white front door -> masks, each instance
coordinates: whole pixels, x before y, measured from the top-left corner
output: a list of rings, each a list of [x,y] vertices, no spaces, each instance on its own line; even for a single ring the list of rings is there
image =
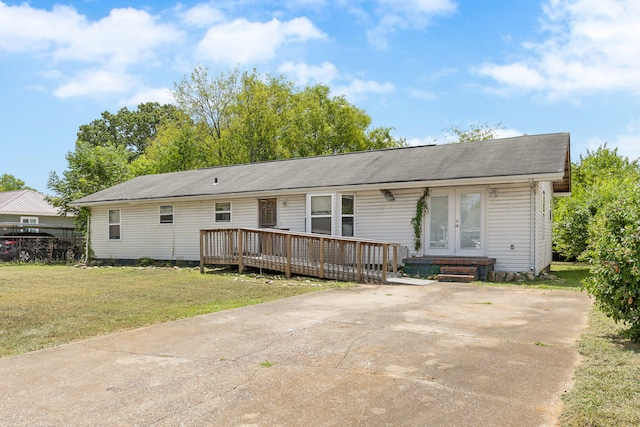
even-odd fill
[[[429,198],[429,211],[426,217],[424,248],[425,255],[458,256],[485,256],[484,213],[485,193],[476,189],[466,190],[433,191]]]

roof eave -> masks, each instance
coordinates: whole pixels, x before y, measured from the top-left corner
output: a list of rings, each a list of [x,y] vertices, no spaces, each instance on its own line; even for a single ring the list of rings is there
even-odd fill
[[[334,191],[360,191],[375,190],[383,188],[388,189],[460,186],[485,185],[495,185],[535,181],[549,181],[556,182],[563,179],[563,172],[555,173],[511,176],[452,179],[421,181],[410,181],[384,182],[372,184],[355,184],[335,186],[321,186],[286,188],[271,190],[243,192],[225,192],[213,194],[190,195],[169,197],[101,200],[92,202],[70,203],[70,207],[87,207],[128,204],[173,202],[177,200],[192,201],[226,198],[255,197],[267,195],[281,195],[283,196],[311,192]]]

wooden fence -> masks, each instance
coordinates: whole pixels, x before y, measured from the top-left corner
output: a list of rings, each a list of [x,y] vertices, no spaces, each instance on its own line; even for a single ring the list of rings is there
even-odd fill
[[[346,281],[381,283],[386,282],[389,271],[397,272],[399,243],[381,242],[352,238],[292,232],[271,229],[225,228],[200,231],[200,269],[203,274],[205,265],[238,265],[239,271],[243,271],[244,267],[252,267],[284,272],[287,277],[296,274]]]

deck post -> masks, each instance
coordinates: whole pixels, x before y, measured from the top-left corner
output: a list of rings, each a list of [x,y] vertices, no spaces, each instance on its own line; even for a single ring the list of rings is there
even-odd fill
[[[363,256],[362,249],[362,243],[357,241],[356,246],[356,281],[358,282],[362,282],[362,257]]]
[[[397,273],[398,267],[398,246],[399,245],[395,244],[393,246],[393,273]]]
[[[383,257],[382,262],[383,266],[382,267],[382,282],[383,284],[387,282],[388,259],[388,244],[383,244]]]
[[[319,256],[320,260],[319,271],[319,278],[323,279],[324,277],[325,258],[324,243],[324,238],[320,237],[319,242],[320,247],[319,248]]]
[[[290,278],[291,276],[291,271],[292,249],[292,244],[291,235],[287,233],[286,238],[286,269],[285,274],[286,278]]]
[[[200,230],[200,273],[204,275],[204,246],[205,248],[204,242],[205,234],[205,230]]]
[[[236,229],[237,236],[238,256],[238,267],[239,273],[243,273],[243,236],[242,229]]]

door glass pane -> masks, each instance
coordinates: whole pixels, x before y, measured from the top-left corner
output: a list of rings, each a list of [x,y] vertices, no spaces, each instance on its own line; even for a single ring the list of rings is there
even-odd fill
[[[481,215],[481,195],[477,193],[473,194],[464,194],[460,196],[460,245],[461,249],[472,249],[481,250],[480,241]]]
[[[448,249],[448,222],[449,216],[448,207],[449,203],[447,194],[440,196],[431,196],[430,217],[430,249]]]

